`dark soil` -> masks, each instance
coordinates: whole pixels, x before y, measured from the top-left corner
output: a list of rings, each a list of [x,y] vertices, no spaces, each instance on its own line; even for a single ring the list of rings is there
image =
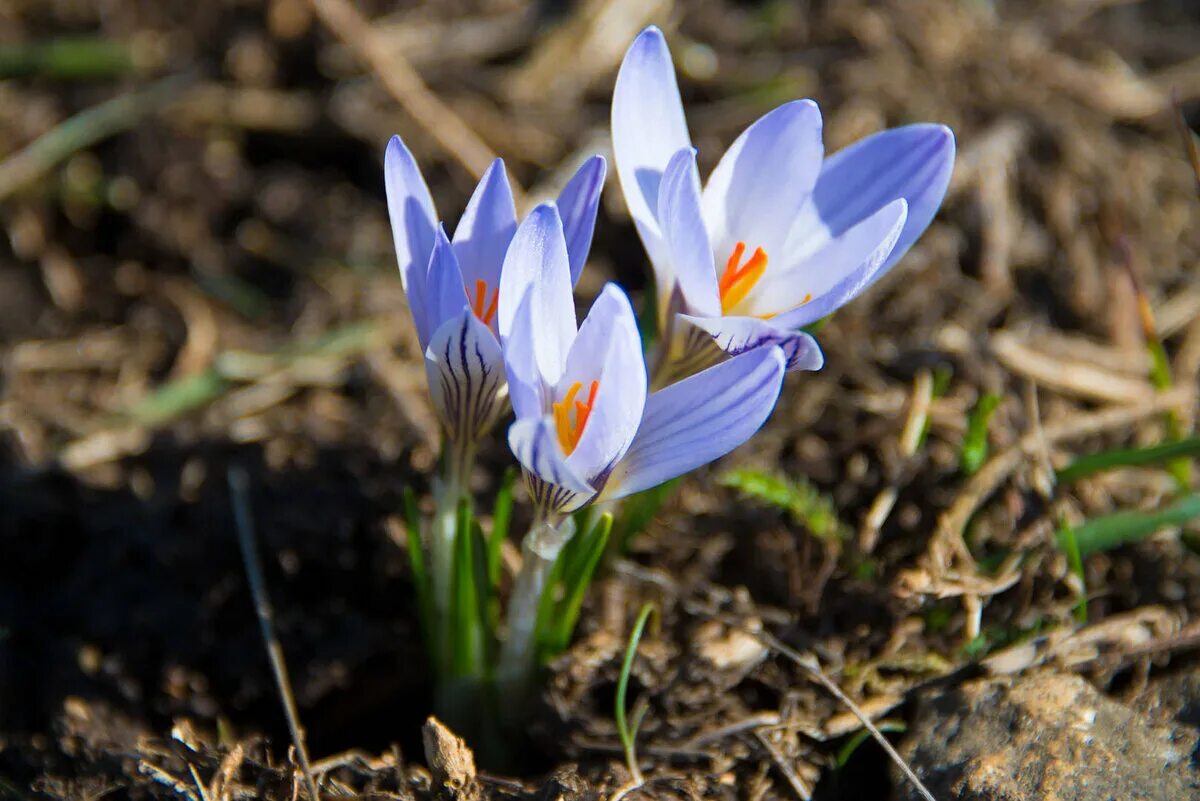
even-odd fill
[[[820,332],[827,368],[791,377],[772,422],[748,447],[692,477],[591,591],[573,649],[552,665],[518,764],[481,779],[489,796],[606,797],[627,781],[611,712],[620,657],[636,610],[649,599],[663,612],[635,662],[634,689],[650,706],[638,743],[648,783],[634,794],[654,798],[794,798],[801,782],[822,799],[903,797],[881,749],[866,743],[838,767],[834,757],[860,727],[806,672],[746,631],[762,629],[816,658],[853,699],[892,724],[911,720],[914,699],[994,669],[997,655],[1081,672],[1103,691],[1130,694],[1168,662],[1186,673],[1200,602],[1197,532],[1175,531],[1086,559],[1087,616],[1095,653],[1073,650],[1079,585],[1052,536],[1058,520],[1168,504],[1175,489],[1163,470],[1126,470],[1046,493],[1046,467],[1107,446],[1147,444],[1164,438],[1163,414],[1151,411],[1071,437],[1055,431],[1086,416],[1154,403],[1131,268],[1149,298],[1173,368],[1183,426],[1192,425],[1200,361],[1200,204],[1170,96],[1191,128],[1200,127],[1200,22],[1189,2],[948,3],[931,0],[740,3],[688,0],[641,19],[638,3],[361,3],[383,44],[406,55],[430,86],[500,155],[531,197],[548,195],[581,156],[604,147],[615,59],[596,46],[595,9],[620,6],[621,42],[652,20],[668,30],[704,171],[744,126],[781,101],[808,95],[822,104],[829,153],[881,127],[931,119],[952,125],[960,147],[956,175],[941,216],[899,267]],[[298,780],[234,534],[226,474],[231,465],[248,469],[260,548],[302,720],[327,792],[410,798],[433,792],[420,737],[431,699],[405,557],[394,533],[404,486],[426,493],[437,442],[387,228],[380,169],[386,136],[399,131],[419,157],[440,210],[453,220],[474,180],[300,0],[75,4],[16,0],[0,7],[0,42],[29,44],[98,35],[124,52],[116,68],[92,62],[71,76],[40,63],[0,84],[0,359],[0,798],[294,798]],[[75,113],[179,74],[166,99],[142,96],[121,128],[6,189],[13,154]],[[732,466],[751,466],[808,482],[836,508],[841,534],[819,539],[804,521],[739,495],[718,480]],[[611,180],[580,297],[615,278],[640,299],[647,266]],[[989,439],[997,460],[1040,426],[1046,438],[993,485],[964,476],[957,460],[969,410],[986,391],[1003,396]],[[900,443],[914,397],[933,374],[950,378],[930,407],[928,439],[910,456]],[[972,560],[948,556],[941,515],[975,493],[977,510],[959,525]],[[509,460],[499,437],[480,459],[476,487],[485,498]],[[892,489],[897,500],[878,528],[870,511]],[[152,393],[191,376],[188,397]],[[238,376],[205,382],[215,363]],[[969,610],[982,606],[978,637]]]

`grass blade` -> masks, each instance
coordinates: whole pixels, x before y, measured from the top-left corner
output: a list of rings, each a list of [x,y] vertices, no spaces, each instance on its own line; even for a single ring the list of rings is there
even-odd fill
[[[795,522],[806,527],[817,539],[843,541],[850,535],[850,529],[838,517],[832,500],[802,478],[793,480],[751,469],[737,469],[722,475],[720,484],[733,488],[743,495],[787,512]]]
[[[1075,529],[1065,517],[1060,522],[1058,533],[1056,539],[1066,554],[1071,571],[1075,574],[1081,583],[1082,592],[1080,600],[1074,609],[1075,619],[1081,624],[1086,624],[1088,616],[1086,582],[1086,575]]]
[[[637,762],[636,751],[636,725],[631,727],[627,719],[626,702],[629,681],[636,652],[646,624],[654,608],[652,604],[647,603],[642,606],[630,636],[624,656],[616,690],[615,707],[615,719],[627,766],[636,786],[644,781]],[[645,713],[637,719],[638,726]]]
[[[415,492],[407,485],[403,490],[402,497],[408,556],[417,598],[421,626],[424,640],[434,653],[437,649],[433,645],[432,593],[429,574],[426,565],[421,534],[420,518]]]
[[[447,662],[452,676],[472,676],[477,674],[481,662],[479,605],[476,590],[476,578],[473,564],[475,550],[472,544],[472,530],[473,518],[468,499],[463,499],[458,508],[451,581],[450,616],[448,638],[450,649]]]
[[[1125,467],[1133,467],[1159,464],[1182,458],[1190,458],[1200,455],[1200,436],[1194,436],[1179,440],[1146,447],[1126,449],[1116,449],[1087,455],[1076,459],[1056,473],[1057,482],[1064,485],[1097,473]]]
[[[1107,551],[1123,545],[1140,541],[1167,527],[1183,525],[1200,516],[1200,494],[1192,494],[1172,505],[1157,511],[1124,511],[1090,520],[1075,528],[1074,533],[1080,556],[1085,557],[1091,554]],[[1061,533],[1057,538],[1059,547],[1067,549]]]
[[[612,514],[605,513],[595,524],[583,540],[583,546],[580,550],[581,557],[568,573],[564,573],[563,581],[565,596],[555,618],[550,645],[552,657],[566,649],[576,625],[588,587],[606,550],[613,525]]]
[[[497,586],[500,577],[502,543],[507,539],[510,527],[513,504],[513,489],[517,473],[514,468],[508,467],[502,477],[493,508],[491,537],[487,540],[487,573],[489,581],[493,587]]]
[[[1002,400],[1000,395],[993,393],[986,393],[978,401],[970,413],[968,419],[968,426],[960,450],[960,468],[965,475],[971,475],[978,471],[988,456],[988,442],[987,437],[991,418]]]

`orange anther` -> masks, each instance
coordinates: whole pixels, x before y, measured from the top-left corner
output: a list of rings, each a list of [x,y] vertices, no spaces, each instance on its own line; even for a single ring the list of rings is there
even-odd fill
[[[565,453],[569,455],[575,450],[583,433],[593,408],[599,388],[599,381],[593,380],[590,385],[587,402],[579,401],[575,399],[582,388],[582,382],[575,382],[569,389],[561,402],[552,403],[554,422],[559,443]]]
[[[738,241],[728,259],[719,283],[719,291],[722,309],[722,313],[727,314],[741,303],[761,278],[766,269],[768,261],[767,254],[761,247],[757,247],[747,262],[739,266],[746,249],[746,242]]]
[[[476,317],[480,319],[485,325],[490,325],[495,315],[498,302],[498,288],[492,292],[490,300],[485,309],[485,302],[487,302],[487,283],[482,279],[477,279],[475,285],[475,295],[472,305],[472,309]]]

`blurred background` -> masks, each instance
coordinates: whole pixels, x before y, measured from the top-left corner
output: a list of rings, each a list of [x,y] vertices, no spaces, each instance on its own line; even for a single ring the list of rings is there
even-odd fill
[[[425,491],[438,437],[391,246],[381,174],[386,138],[399,132],[419,159],[441,215],[452,225],[488,160],[503,156],[524,208],[554,194],[587,155],[609,152],[608,107],[616,68],[634,34],[651,22],[667,31],[704,173],[745,125],[787,99],[814,97],[824,110],[827,153],[887,126],[937,120],[956,130],[960,159],[942,214],[900,266],[824,328],[825,371],[791,378],[772,424],[731,460],[805,477],[851,531],[834,545],[789,520],[748,510],[707,473],[689,482],[633,558],[698,588],[749,586],[745,602],[780,608],[847,665],[907,641],[945,654],[968,623],[954,606],[941,627],[912,635],[889,588],[924,558],[936,519],[961,487],[954,463],[967,412],[985,392],[1001,396],[991,445],[1009,447],[1030,427],[1032,408],[1047,427],[1108,405],[1153,399],[1133,272],[1150,303],[1179,385],[1195,387],[1200,364],[1200,215],[1184,130],[1200,125],[1200,20],[1190,0],[893,0],[889,2],[673,0],[354,2],[347,0],[0,0],[0,775],[8,784],[79,799],[115,783],[134,795],[159,785],[129,755],[185,718],[196,722],[196,753],[260,733],[286,743],[232,534],[224,472],[232,462],[248,466],[268,574],[314,754],[417,746],[427,692],[395,516],[406,483]],[[1196,605],[1197,558],[1188,548],[1151,545],[1088,567],[1096,617],[1163,603],[1186,621]],[[602,771],[614,755],[579,745],[612,678],[579,670],[554,684],[547,743],[531,773],[573,758]],[[591,260],[579,288],[583,305],[607,279],[641,296],[648,270],[610,164]],[[1034,560],[985,610],[985,626],[1070,618],[1061,563]],[[1030,482],[1014,481],[973,544],[996,553],[1032,547]],[[721,718],[762,705],[769,677],[667,703],[676,713]],[[1094,487],[1076,501],[1085,513],[1157,503],[1171,492],[1165,480],[1144,478]],[[929,447],[915,458],[898,444],[915,380],[949,374],[929,412]],[[589,632],[626,632],[620,574],[589,606]],[[1154,419],[1108,432],[1111,443],[1150,442],[1162,433]],[[508,457],[499,441],[482,458],[477,489],[493,487]],[[867,510],[889,488],[895,509],[876,525]],[[770,759],[752,750],[731,769],[748,776]],[[839,561],[847,549],[871,558],[856,574]],[[798,703],[818,716],[835,710],[811,698]]]

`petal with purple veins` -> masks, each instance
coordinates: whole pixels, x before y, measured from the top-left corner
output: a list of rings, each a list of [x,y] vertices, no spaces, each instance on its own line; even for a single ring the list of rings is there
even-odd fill
[[[743,443],[761,427],[774,407],[780,391],[785,370],[784,356],[777,347],[765,347],[750,351],[651,394],[647,401],[641,425],[631,446],[608,480],[601,497],[610,501],[648,489],[719,458]]]
[[[595,495],[595,490],[571,468],[560,448],[553,422],[548,417],[519,419],[511,425],[508,432],[508,441],[510,449],[525,471],[530,494],[536,507],[547,512],[556,513],[571,512],[583,505]]]
[[[763,347],[778,346],[784,354],[786,371],[819,371],[823,365],[823,355],[815,339],[807,333],[776,327],[772,322],[749,317],[734,316],[718,317],[703,317],[680,315],[680,319],[703,330],[712,337],[717,346],[734,357],[754,349]]]
[[[658,199],[658,217],[661,225],[666,252],[675,272],[675,276],[682,298],[684,312],[713,316],[721,311],[712,247],[701,209],[701,191],[694,148],[684,148],[677,152],[668,164],[663,176]]]
[[[503,389],[505,385],[505,374],[501,348],[491,330],[480,321],[469,308],[463,308],[458,315],[445,321],[435,332],[425,353],[426,371],[435,410],[451,441],[474,441],[488,432],[504,409]]]

